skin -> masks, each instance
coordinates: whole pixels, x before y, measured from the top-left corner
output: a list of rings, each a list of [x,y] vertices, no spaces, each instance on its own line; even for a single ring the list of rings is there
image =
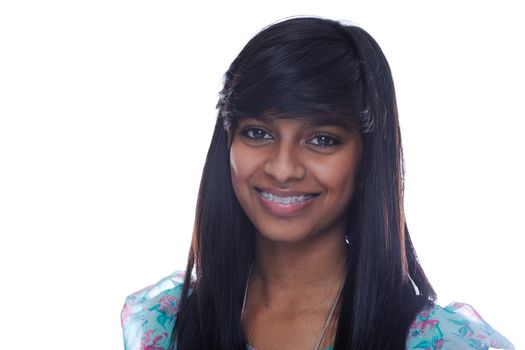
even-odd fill
[[[233,188],[242,207],[256,228],[256,257],[250,280],[243,323],[249,343],[259,350],[288,349],[312,349],[344,280],[347,247],[344,241],[347,209],[356,188],[356,180],[362,156],[362,140],[357,130],[337,125],[316,126],[310,123],[311,119],[293,119],[283,115],[262,120],[251,119],[241,120],[235,130],[229,133],[231,176]],[[277,215],[268,211],[262,204],[258,193],[253,187],[277,188],[319,194],[307,208],[293,215]],[[324,347],[332,345],[335,329],[332,324],[324,343]]]

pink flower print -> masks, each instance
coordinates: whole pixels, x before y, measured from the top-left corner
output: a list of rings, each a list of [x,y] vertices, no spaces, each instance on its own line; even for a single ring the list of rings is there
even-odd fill
[[[415,319],[410,326],[410,330],[412,330],[416,332],[416,334],[418,334],[420,329],[423,332],[426,325],[425,322],[429,320],[431,310],[432,308],[430,307],[426,307],[420,311]]]
[[[161,344],[158,343],[160,342],[166,338],[168,334],[165,332],[160,335],[153,337],[154,330],[150,330],[145,333],[144,337],[143,346],[141,350],[165,350],[165,347]]]
[[[128,323],[129,320],[133,312],[132,313],[131,307],[128,306],[128,304],[125,304],[122,310],[121,315],[121,325],[123,326]]]
[[[441,350],[443,346],[444,342],[443,339],[440,339],[434,342],[434,349],[437,350]]]
[[[421,322],[419,321],[415,321],[411,324],[410,329],[411,330],[416,330],[420,328],[420,326]]]
[[[428,307],[429,308],[425,308],[419,312],[418,316],[422,319],[425,319],[429,317],[430,312],[430,308]]]
[[[486,339],[486,336],[482,335],[483,334],[479,334],[475,337],[478,339],[482,340]]]
[[[456,303],[451,303],[450,305],[454,311],[460,311],[458,312],[465,316],[472,321],[478,321],[482,320],[482,318],[473,307],[467,304],[455,302]]]
[[[178,312],[177,297],[172,295],[167,295],[161,298],[160,297],[159,303],[160,305],[158,310],[166,314],[171,317],[175,317],[177,312]]]
[[[422,321],[420,325],[420,330],[423,334],[425,331],[427,326],[429,326],[431,330],[435,328],[436,324],[440,323],[438,322],[440,321],[436,320],[431,319],[431,320]]]

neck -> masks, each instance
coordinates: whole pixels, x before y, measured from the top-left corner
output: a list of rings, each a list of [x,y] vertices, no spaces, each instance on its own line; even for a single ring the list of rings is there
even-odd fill
[[[317,237],[309,242],[296,244],[290,243],[282,243],[270,241],[258,235],[255,263],[252,272],[251,290],[268,306],[283,307],[295,310],[316,307],[326,308],[333,300],[343,283],[346,273],[347,245],[344,240],[344,232],[333,232]]]

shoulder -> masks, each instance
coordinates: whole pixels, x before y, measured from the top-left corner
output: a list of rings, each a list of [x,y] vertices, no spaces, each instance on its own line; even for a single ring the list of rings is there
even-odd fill
[[[473,307],[467,304],[455,302],[443,307],[436,305],[425,308],[419,312],[409,331],[406,349],[451,350],[483,349],[484,350],[491,348],[502,349],[514,349],[514,346],[508,340],[489,325],[476,311]]]
[[[124,340],[124,348],[127,350],[135,350],[148,348],[155,349],[167,349],[175,321],[175,317],[178,310],[178,301],[181,295],[184,276],[184,272],[179,271],[173,273],[154,284],[130,295],[126,299],[121,314],[121,318]]]

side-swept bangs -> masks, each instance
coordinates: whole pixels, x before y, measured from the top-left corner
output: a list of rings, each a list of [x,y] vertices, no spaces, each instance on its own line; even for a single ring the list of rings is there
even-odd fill
[[[363,99],[364,85],[361,67],[362,61],[352,49],[348,38],[335,27],[331,36],[326,34],[326,23],[319,23],[322,28],[316,29],[311,22],[305,24],[303,19],[297,17],[295,25],[280,26],[280,22],[265,32],[264,30],[250,41],[232,64],[225,77],[224,88],[221,92],[218,105],[219,115],[224,118],[226,128],[236,125],[240,118],[263,118],[269,115],[284,115],[309,118],[314,117],[335,116],[353,119],[359,124],[359,120],[366,108]]]

